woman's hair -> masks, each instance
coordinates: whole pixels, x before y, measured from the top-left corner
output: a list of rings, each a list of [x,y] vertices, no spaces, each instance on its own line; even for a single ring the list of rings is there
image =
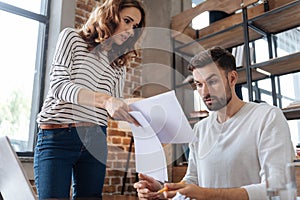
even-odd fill
[[[137,41],[140,37],[145,26],[145,11],[143,5],[140,0],[106,0],[103,4],[97,7],[91,14],[87,21],[79,31],[79,33],[83,39],[87,42],[89,51],[93,51],[97,46],[97,50],[103,50],[109,47],[108,56],[111,66],[116,67],[120,67],[125,65],[129,62],[133,55],[131,54],[137,55],[137,52],[135,50],[135,45]],[[130,7],[135,7],[140,11],[141,15],[141,20],[137,27],[134,30],[134,36],[128,38],[121,46],[111,43],[113,42],[109,38],[113,35],[121,20],[119,15],[121,10]]]
[[[234,56],[228,51],[225,49],[221,47],[213,47],[209,49],[208,50],[202,51],[196,55],[192,58],[188,67],[189,70],[192,71],[197,68],[200,68],[212,63],[215,63],[218,67],[227,72],[232,71],[236,71],[236,64]]]

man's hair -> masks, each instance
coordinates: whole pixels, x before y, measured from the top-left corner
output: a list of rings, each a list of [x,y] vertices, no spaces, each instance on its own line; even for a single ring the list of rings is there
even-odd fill
[[[232,71],[236,71],[236,64],[234,56],[228,51],[225,49],[221,47],[213,47],[209,49],[202,51],[194,56],[191,60],[189,66],[188,64],[188,68],[191,72],[192,71],[197,68],[200,68],[212,63],[215,63],[218,67],[227,72]]]

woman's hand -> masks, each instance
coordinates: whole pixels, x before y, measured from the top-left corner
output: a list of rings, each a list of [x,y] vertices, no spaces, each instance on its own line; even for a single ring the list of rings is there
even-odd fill
[[[105,108],[111,117],[116,120],[121,120],[126,121],[130,123],[132,123],[138,126],[139,126],[139,123],[128,113],[129,111],[130,110],[128,105],[123,101],[119,99],[113,97],[109,97],[111,98],[108,98],[105,104]]]
[[[83,88],[79,90],[78,99],[78,103],[82,105],[92,106],[106,109],[109,115],[114,119],[119,120],[123,120],[136,125],[137,126],[139,126],[139,123],[128,113],[130,109],[128,105],[123,100],[116,98],[104,93],[96,92]]]

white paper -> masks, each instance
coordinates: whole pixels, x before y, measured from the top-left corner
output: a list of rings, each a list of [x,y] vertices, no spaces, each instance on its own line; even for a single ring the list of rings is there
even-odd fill
[[[173,90],[169,92],[165,93],[141,100],[129,105],[132,111],[129,113],[138,121],[141,126],[138,127],[133,124],[130,124],[134,138],[135,148],[136,170],[137,172],[145,174],[154,178],[162,182],[168,181],[167,166],[165,154],[161,143],[188,143],[193,141],[195,137],[191,127],[187,120]]]
[[[172,200],[190,200],[190,198],[185,196],[186,195],[183,195],[178,192],[177,191],[176,196],[173,197]]]
[[[192,142],[195,136],[189,123],[177,99],[174,91],[171,91],[135,102],[129,105],[132,110],[141,112],[144,117],[157,135],[161,143],[187,143]]]
[[[167,167],[165,155],[163,148],[158,138],[153,130],[150,125],[142,115],[141,112],[133,111],[129,113],[142,125],[138,127],[130,123],[133,132],[135,147],[135,153],[136,171],[147,175],[152,177],[162,182],[168,181]]]

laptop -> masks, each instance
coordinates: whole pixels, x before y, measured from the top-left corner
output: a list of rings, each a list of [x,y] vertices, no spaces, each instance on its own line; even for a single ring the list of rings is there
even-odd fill
[[[4,200],[37,200],[36,196],[28,179],[25,173],[20,161],[11,145],[9,140],[7,136],[0,136],[0,192]]]

